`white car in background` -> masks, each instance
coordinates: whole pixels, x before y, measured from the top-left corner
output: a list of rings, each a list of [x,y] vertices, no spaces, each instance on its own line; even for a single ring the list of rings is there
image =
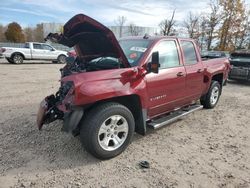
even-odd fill
[[[67,56],[68,56],[66,51],[57,50],[53,47],[51,45],[44,43],[28,42],[26,42],[23,48],[19,48],[5,47],[0,48],[0,56],[2,56],[6,58],[9,63],[12,63],[19,64],[23,63],[23,60],[50,60],[54,63],[65,63],[65,60]]]

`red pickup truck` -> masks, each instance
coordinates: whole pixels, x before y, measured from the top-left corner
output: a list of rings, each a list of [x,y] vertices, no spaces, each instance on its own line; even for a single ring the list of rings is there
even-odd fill
[[[100,159],[107,159],[119,155],[129,144],[134,132],[144,135],[148,126],[155,129],[172,122],[189,113],[202,108],[212,108],[216,106],[222,91],[223,84],[227,78],[230,67],[227,58],[221,58],[202,61],[198,47],[193,39],[183,39],[174,37],[150,36],[124,38],[118,41],[109,29],[95,20],[85,15],[79,14],[70,19],[64,26],[64,34],[49,34],[47,39],[76,49],[77,58],[71,57],[67,59],[67,64],[61,70],[61,85],[58,92],[54,95],[47,96],[41,103],[36,121],[40,130],[43,124],[47,124],[59,119],[63,120],[62,130],[80,136],[82,143],[91,154]]]

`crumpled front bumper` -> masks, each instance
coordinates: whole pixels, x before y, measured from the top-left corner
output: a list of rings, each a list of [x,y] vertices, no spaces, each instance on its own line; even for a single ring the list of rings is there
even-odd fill
[[[49,96],[48,96],[44,99],[41,102],[38,110],[37,117],[37,126],[40,131],[43,125],[44,124],[48,124],[58,119],[63,119],[64,113],[63,111],[58,108],[61,105],[58,105],[58,99],[54,96],[56,95],[51,95]]]
[[[37,116],[37,125],[39,130],[41,130],[42,127],[44,123],[44,121],[48,107],[48,102],[47,104],[46,99],[45,99],[41,101],[38,111]]]
[[[63,121],[62,131],[73,133],[77,128],[77,126],[82,118],[84,111],[82,107],[72,107],[68,110],[66,110],[65,105],[59,102],[54,95],[50,95],[41,101],[38,111],[37,116],[37,125],[39,130],[41,130],[44,124],[48,124],[58,119],[64,120]]]

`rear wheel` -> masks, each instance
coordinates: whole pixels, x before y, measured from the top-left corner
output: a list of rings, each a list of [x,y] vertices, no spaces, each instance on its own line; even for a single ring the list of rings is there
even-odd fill
[[[134,133],[134,129],[135,125],[134,118],[131,112],[124,106],[120,104],[116,103],[106,103],[100,105],[93,109],[88,113],[87,113],[85,118],[83,122],[82,122],[80,134],[81,141],[85,148],[89,152],[96,157],[100,159],[108,159],[116,156],[123,152],[126,149],[130,142]]]
[[[23,59],[24,59],[22,55],[18,54],[14,54],[13,58],[11,59],[13,59],[13,63],[18,64],[22,64],[23,63]]]
[[[200,99],[201,104],[205,107],[204,108],[210,109],[215,107],[219,100],[219,99],[221,92],[221,86],[219,82],[217,81],[212,81],[211,85],[207,94]]]

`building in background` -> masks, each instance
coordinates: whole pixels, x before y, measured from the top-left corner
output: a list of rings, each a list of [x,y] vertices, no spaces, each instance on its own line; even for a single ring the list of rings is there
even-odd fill
[[[121,26],[123,27],[117,26],[109,26],[109,29],[115,34],[116,38],[131,36],[141,36],[147,34],[152,36],[157,34],[157,28],[153,27],[146,27],[131,25],[129,26]]]
[[[49,33],[59,33],[63,31],[63,25],[65,24],[59,23],[42,23],[43,31],[43,35],[44,39]]]

